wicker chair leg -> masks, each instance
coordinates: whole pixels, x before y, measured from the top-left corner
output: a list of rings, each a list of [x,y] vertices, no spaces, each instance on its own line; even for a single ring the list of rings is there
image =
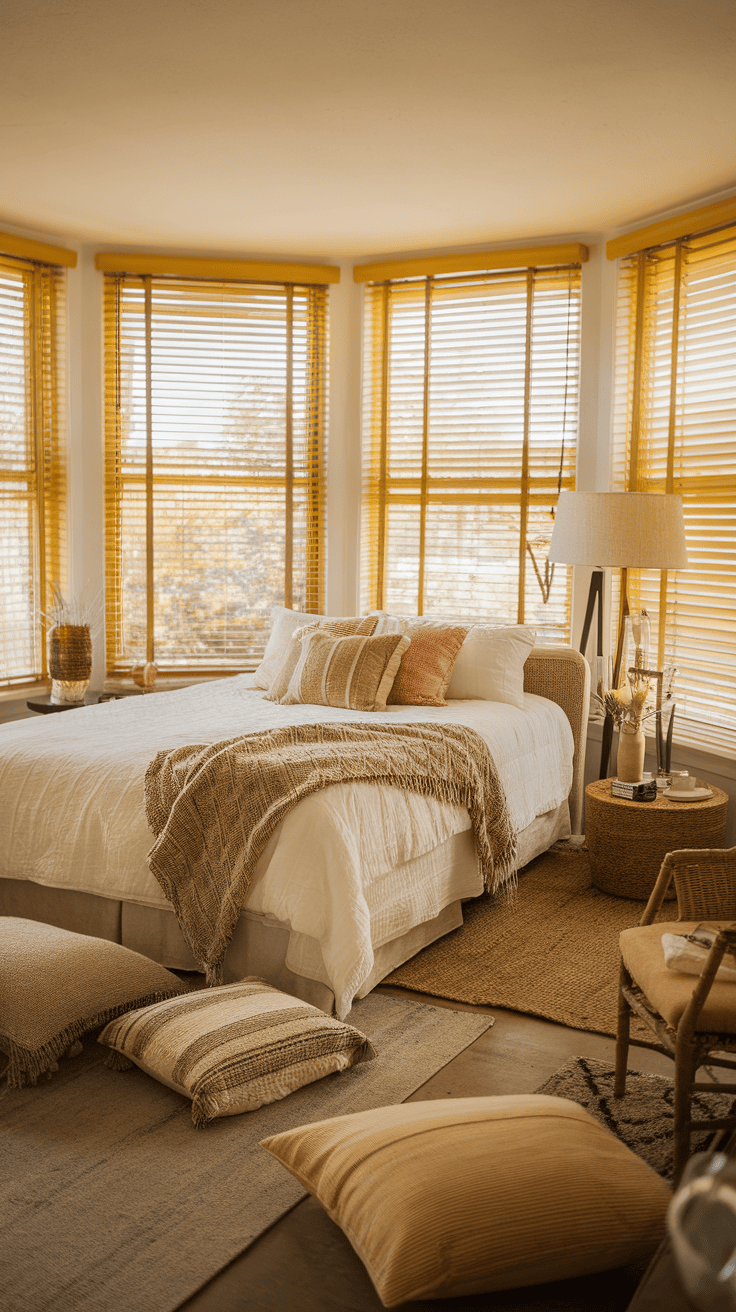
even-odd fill
[[[632,1012],[622,992],[621,985],[624,981],[624,967],[622,962],[618,1002],[618,1017],[615,1056],[614,1096],[619,1097],[624,1095],[626,1090],[629,1045],[630,1041],[630,1024]]]
[[[690,1154],[691,1116],[692,1087],[696,1071],[696,1060],[689,1045],[678,1043],[675,1058],[674,1105],[674,1170],[673,1185],[677,1185]]]

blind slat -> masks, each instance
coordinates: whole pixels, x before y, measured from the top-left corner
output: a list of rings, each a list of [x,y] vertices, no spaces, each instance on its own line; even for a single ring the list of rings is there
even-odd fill
[[[660,615],[660,574],[652,571],[635,571],[630,583],[638,603],[650,611],[659,641],[659,660],[678,667],[676,735],[731,751],[736,745],[736,367],[736,226],[622,260],[619,270],[614,391],[613,486],[653,491],[673,490],[682,493],[690,565],[687,570],[666,573],[665,613]],[[633,347],[640,298],[643,339],[641,397],[638,416],[634,416]],[[638,419],[638,446],[634,452],[631,439],[634,421]],[[679,261],[679,297],[675,296],[675,279]],[[644,296],[638,298],[640,277]]]
[[[66,589],[66,484],[63,395],[60,379],[64,354],[64,273],[59,267],[4,256],[0,263],[0,541],[0,687],[44,678],[47,671],[43,613],[51,609],[51,583],[63,593]]]
[[[324,397],[326,385],[326,288],[151,277],[151,356],[153,631],[149,633],[147,555],[147,419],[145,280],[141,276],[107,275],[105,281],[106,497],[106,592],[108,673],[125,674],[153,647],[157,667],[164,672],[222,672],[254,667],[263,654],[274,603],[316,612],[322,608],[324,564]],[[287,425],[290,416],[293,447],[292,472],[287,474]]]
[[[570,267],[368,285],[365,296],[365,356],[363,422],[364,472],[361,605],[429,615],[456,614],[508,623],[519,619],[536,626],[540,638],[568,639],[570,620],[570,574],[558,566],[547,601],[543,598],[529,554],[521,596],[519,581],[525,539],[543,574],[558,488],[574,486],[579,384],[580,324],[580,270]]]

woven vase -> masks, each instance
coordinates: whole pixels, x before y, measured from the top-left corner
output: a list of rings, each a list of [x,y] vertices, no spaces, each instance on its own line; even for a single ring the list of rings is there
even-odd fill
[[[627,732],[620,729],[617,756],[617,776],[619,780],[627,782],[638,782],[642,781],[645,752],[645,736],[643,730],[640,728],[633,732]]]
[[[89,625],[62,624],[54,627],[49,634],[49,670],[52,680],[51,701],[57,704],[81,704],[89,687],[92,665],[92,646]]]

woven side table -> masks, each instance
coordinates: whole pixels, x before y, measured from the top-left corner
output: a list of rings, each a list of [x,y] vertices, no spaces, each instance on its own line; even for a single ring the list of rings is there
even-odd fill
[[[675,849],[722,848],[725,836],[728,795],[714,786],[711,798],[696,802],[675,802],[659,796],[654,802],[635,802],[611,796],[611,780],[600,780],[588,785],[585,790],[586,804],[585,830],[593,883],[604,892],[627,898],[648,900],[665,855]]]

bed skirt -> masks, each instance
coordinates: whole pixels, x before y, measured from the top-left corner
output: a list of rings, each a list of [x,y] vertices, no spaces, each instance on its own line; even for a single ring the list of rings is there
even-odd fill
[[[28,881],[0,878],[0,914],[37,920],[120,943],[174,970],[197,971],[196,965],[184,941],[173,909],[148,907],[72,890],[55,888]],[[290,927],[271,917],[244,910],[237,924],[225,958],[224,977],[227,982],[248,975],[261,976],[274,986],[332,1013],[335,996],[328,982],[318,941],[292,934]],[[452,836],[436,850],[406,863],[406,872],[423,876],[429,863],[442,867],[447,899],[439,914],[388,942],[374,945],[374,967],[355,995],[362,998],[388,974],[426,946],[462,924],[462,900],[468,898],[475,874],[475,894],[483,891],[471,829]],[[539,817],[518,836],[518,863],[520,868],[570,832],[568,802],[556,810]],[[299,958],[299,971],[292,970],[288,960]]]

